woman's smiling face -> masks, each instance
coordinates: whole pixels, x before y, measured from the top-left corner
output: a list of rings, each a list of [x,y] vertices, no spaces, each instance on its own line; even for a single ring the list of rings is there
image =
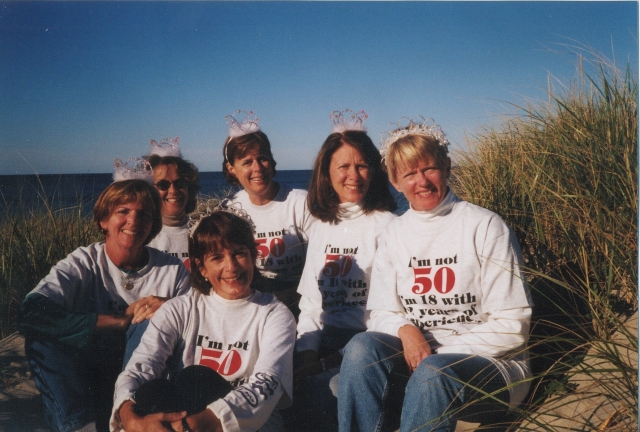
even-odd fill
[[[251,293],[250,285],[253,277],[254,267],[254,261],[249,250],[246,246],[237,245],[233,245],[229,248],[219,248],[204,256],[204,262],[199,266],[199,270],[202,276],[210,282],[214,291],[221,297],[230,300],[240,299],[249,296]]]
[[[165,216],[177,216],[184,212],[188,199],[188,182],[179,176],[176,165],[159,165],[154,168],[153,172],[154,184],[160,195],[162,203],[162,214]],[[162,190],[163,188],[167,182],[169,185],[168,189]]]
[[[233,164],[227,164],[227,168],[231,174],[235,176],[254,204],[263,204],[274,198],[274,193],[273,172],[271,160],[268,156],[262,153],[257,148],[249,151],[244,157],[234,160]]]
[[[443,200],[446,195],[448,189],[447,182],[450,175],[450,162],[449,158],[443,167],[438,167],[433,158],[426,156],[415,166],[411,167],[404,165],[399,166],[396,170],[394,186],[398,191],[402,192],[410,203],[412,208],[417,211],[427,211],[436,208]]]
[[[361,201],[365,196],[369,188],[371,179],[369,173],[369,167],[359,151],[354,147],[348,144],[344,144],[336,150],[331,157],[329,172],[332,186],[342,204],[349,202],[355,203]]]
[[[116,205],[109,217],[105,220],[100,222],[102,229],[106,231],[106,235],[105,242],[110,250],[120,249],[124,250],[137,251],[142,250],[145,241],[151,232],[153,221],[153,217],[149,210],[144,208],[141,203],[133,202],[128,202]]]

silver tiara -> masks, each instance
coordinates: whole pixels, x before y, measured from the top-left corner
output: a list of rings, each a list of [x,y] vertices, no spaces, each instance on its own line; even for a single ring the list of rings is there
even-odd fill
[[[260,127],[258,123],[259,120],[253,111],[245,112],[247,111],[239,110],[231,114],[224,117],[229,127],[228,136],[232,138],[238,137],[260,131]],[[227,141],[223,149],[225,161],[230,163],[227,152],[229,139]],[[244,113],[244,117],[240,123],[237,118],[239,113]]]
[[[129,159],[125,162],[118,158],[115,159],[114,166],[114,171],[113,178],[114,182],[125,180],[136,179],[144,180],[150,184],[153,184],[153,174],[151,166],[145,159],[135,157]]]
[[[364,125],[364,121],[368,118],[368,114],[363,110],[355,113],[348,108],[342,111],[333,111],[330,116],[331,121],[333,125],[332,129],[332,133],[341,133],[349,130],[358,131],[366,131],[366,127]]]
[[[150,154],[154,154],[162,157],[169,156],[177,157],[181,157],[181,153],[179,147],[179,136],[171,139],[166,138],[159,142],[152,139],[150,140],[150,144],[152,148]]]
[[[195,211],[190,214],[188,223],[189,235],[191,239],[203,219],[216,212],[226,212],[243,219],[249,224],[253,233],[255,233],[255,225],[246,211],[233,206],[225,207],[219,199],[210,199],[209,200],[199,203]]]
[[[432,138],[437,141],[439,145],[445,148],[445,151],[448,151],[449,142],[439,125],[435,124],[432,119],[426,119],[422,116],[418,116],[413,119],[406,117],[402,117],[398,122],[390,124],[389,131],[382,133],[382,143],[380,153],[384,161],[392,145],[401,138],[410,135],[418,135]]]
[[[260,127],[257,120],[259,120],[253,111],[245,112],[247,111],[239,110],[232,114],[224,117],[229,127],[229,137],[233,138],[260,131]],[[238,121],[240,112],[244,114],[244,118],[240,121]]]

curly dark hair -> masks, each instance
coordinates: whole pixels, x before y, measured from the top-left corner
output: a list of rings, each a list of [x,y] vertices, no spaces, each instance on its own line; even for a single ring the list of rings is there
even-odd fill
[[[315,160],[308,191],[307,204],[312,215],[324,222],[337,222],[339,218],[339,198],[333,189],[329,170],[333,154],[343,145],[348,145],[358,150],[368,165],[371,181],[363,201],[363,210],[367,214],[377,211],[393,211],[397,210],[397,205],[389,189],[389,184],[387,175],[381,167],[381,155],[366,132],[349,130],[341,133],[333,133],[326,138]]]

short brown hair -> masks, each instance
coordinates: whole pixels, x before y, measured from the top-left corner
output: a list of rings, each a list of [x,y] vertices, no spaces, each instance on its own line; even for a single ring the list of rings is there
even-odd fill
[[[236,137],[228,137],[223,148],[223,160],[222,164],[223,172],[229,184],[233,186],[241,185],[236,177],[228,171],[227,163],[233,165],[236,159],[242,158],[252,150],[256,149],[265,155],[269,158],[272,171],[272,177],[276,176],[276,162],[273,157],[269,140],[266,134],[260,131]]]
[[[245,219],[223,211],[217,211],[202,219],[194,233],[189,239],[189,254],[191,265],[190,282],[193,287],[205,295],[209,295],[212,287],[211,283],[204,278],[198,268],[203,265],[205,256],[221,248],[230,249],[234,246],[244,246],[249,249],[254,265],[254,277],[256,277],[258,270],[255,265],[257,257],[257,250],[251,226]]]
[[[160,196],[156,188],[143,180],[137,180],[133,179],[114,182],[110,185],[101,193],[96,202],[93,209],[93,219],[99,231],[106,235],[105,230],[101,227],[101,223],[107,220],[112,214],[116,206],[121,204],[134,202],[142,205],[145,209],[149,210],[152,216],[152,228],[150,233],[143,244],[148,244],[162,229],[161,207],[162,207]]]
[[[197,195],[200,190],[199,177],[199,172],[196,166],[192,163],[179,157],[173,156],[161,156],[153,154],[146,157],[153,170],[154,169],[159,166],[175,166],[179,177],[184,178],[188,184],[188,196],[185,208],[185,213],[190,213],[195,210],[197,203]]]
[[[326,138],[315,160],[309,187],[307,202],[311,214],[324,222],[337,222],[339,218],[339,198],[333,189],[331,181],[329,168],[333,154],[343,145],[348,145],[358,150],[368,165],[371,179],[369,188],[364,198],[363,209],[366,214],[376,211],[395,211],[397,206],[389,189],[388,178],[381,166],[381,158],[379,152],[366,132],[349,130],[341,133],[333,133]]]
[[[391,144],[385,157],[385,168],[389,177],[393,183],[397,183],[396,174],[397,169],[402,166],[414,167],[427,156],[431,157],[439,168],[444,168],[447,164],[449,160],[447,146],[440,145],[439,141],[432,137],[423,135],[414,135],[410,134],[400,138]]]

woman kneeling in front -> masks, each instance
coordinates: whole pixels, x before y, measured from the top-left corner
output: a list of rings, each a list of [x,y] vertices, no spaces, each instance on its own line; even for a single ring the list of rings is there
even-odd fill
[[[189,255],[194,267],[191,273],[192,291],[190,295],[168,302],[155,314],[132,357],[116,383],[113,414],[111,424],[112,430],[140,431],[163,430],[170,425],[175,430],[210,431],[234,431],[279,430],[282,422],[277,409],[289,405],[292,385],[292,353],[295,336],[295,321],[290,311],[270,294],[251,289],[257,254],[253,233],[248,222],[243,217],[218,210],[207,216],[208,211],[195,217],[191,231]],[[162,379],[166,372],[175,379],[175,387]]]

